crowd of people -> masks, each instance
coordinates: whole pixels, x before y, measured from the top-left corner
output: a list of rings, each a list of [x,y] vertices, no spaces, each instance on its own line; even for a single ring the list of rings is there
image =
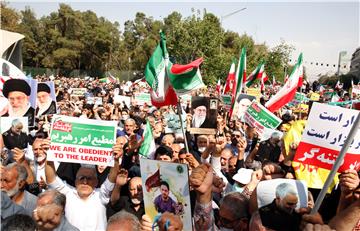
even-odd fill
[[[261,141],[257,130],[241,118],[229,118],[229,113],[214,86],[193,91],[192,96],[201,96],[218,99],[219,103],[204,108],[196,107],[196,111],[210,109],[217,105],[217,115],[209,117],[204,114],[200,122],[192,118],[197,113],[190,100],[181,100],[181,106],[187,114],[187,129],[191,123],[198,128],[207,121],[216,125],[215,133],[211,134],[192,134],[186,129],[185,136],[165,133],[166,115],[170,113],[177,113],[178,108],[171,106],[157,108],[149,104],[139,104],[133,96],[137,93],[149,93],[149,88],[143,82],[103,82],[93,79],[59,77],[37,76],[38,86],[38,102],[44,107],[35,109],[35,125],[29,128],[29,135],[22,132],[22,124],[16,119],[11,123],[11,128],[0,136],[1,164],[1,230],[54,230],[58,231],[87,230],[162,230],[183,230],[184,225],[181,217],[175,213],[175,203],[169,195],[170,187],[166,181],[159,184],[161,194],[153,201],[160,214],[153,220],[145,211],[140,165],[139,149],[144,139],[143,135],[147,121],[151,126],[157,150],[151,158],[157,160],[184,164],[188,165],[192,221],[193,230],[203,231],[208,230],[260,231],[265,230],[341,230],[345,231],[360,230],[360,187],[359,172],[349,169],[339,174],[339,182],[325,198],[318,213],[310,214],[320,190],[306,187],[304,191],[298,190],[296,177],[292,164],[298,143],[291,143],[287,155],[282,137],[275,131],[268,139]],[[108,120],[117,121],[116,142],[113,147],[114,167],[88,165],[76,163],[58,162],[47,160],[47,152],[51,144],[49,137],[51,117],[54,113],[67,116],[99,120]],[[289,105],[274,113],[283,121],[277,130],[286,133],[294,122],[307,119],[308,111],[296,110],[296,105]],[[331,100],[319,89],[321,85],[308,83],[302,90],[307,96],[316,91],[320,96],[319,102],[325,103]],[[39,83],[51,80],[55,83],[57,111],[53,100],[44,100],[50,92],[49,86]],[[263,104],[274,94],[279,86],[268,86],[259,101]],[[331,90],[340,96],[339,101],[347,101],[354,97],[341,90]],[[71,94],[74,88],[85,88],[86,92],[81,96]],[[127,96],[131,98],[131,103],[116,100],[117,95]],[[101,97],[102,104],[89,103],[89,97]],[[271,189],[260,190],[258,186],[265,182],[271,182]],[[306,205],[299,206],[302,195],[306,195]],[[274,196],[267,199],[266,191],[274,190]],[[3,92],[5,97],[10,96],[10,92]],[[24,89],[16,88],[11,91],[22,91]],[[9,99],[10,104],[18,99]],[[29,92],[26,87],[25,96]]]

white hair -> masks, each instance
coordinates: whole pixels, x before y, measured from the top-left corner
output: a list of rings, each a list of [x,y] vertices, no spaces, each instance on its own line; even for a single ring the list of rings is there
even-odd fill
[[[286,197],[286,196],[290,194],[294,195],[298,197],[298,193],[296,189],[292,184],[286,183],[280,183],[276,188],[276,198],[282,199]]]
[[[18,125],[22,125],[22,123],[19,119],[15,119],[11,121],[13,122],[10,124],[14,127]]]

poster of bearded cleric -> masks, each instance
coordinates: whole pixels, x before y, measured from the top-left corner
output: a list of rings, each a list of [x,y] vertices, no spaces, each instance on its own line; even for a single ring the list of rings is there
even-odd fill
[[[37,81],[32,79],[8,79],[4,84],[0,98],[2,98],[0,108],[3,108],[1,116],[18,117],[28,117],[28,123],[29,127],[34,126],[35,118],[35,114],[37,91]]]
[[[215,134],[217,125],[216,126],[217,117],[218,101],[216,98],[202,97],[192,97],[191,105],[192,117],[191,122],[190,133],[195,134]]]
[[[44,115],[52,114],[56,114],[57,112],[56,99],[54,83],[55,82],[50,81],[46,82],[38,83],[37,92],[37,102],[36,113],[36,117],[40,117]]]
[[[191,204],[190,200],[188,166],[185,164],[173,163],[169,162],[152,160],[141,158],[140,160],[141,176],[142,180],[143,196],[146,214],[154,221],[157,215],[167,212],[180,216],[183,223],[183,230],[192,230]]]

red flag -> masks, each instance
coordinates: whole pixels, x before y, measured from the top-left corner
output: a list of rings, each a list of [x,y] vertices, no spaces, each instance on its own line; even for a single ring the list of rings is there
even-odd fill
[[[219,79],[216,86],[216,91],[218,94],[219,95],[220,95],[221,89],[221,83],[220,79]]]
[[[232,92],[233,87],[234,89],[235,81],[235,63],[233,60],[232,62],[229,73],[228,74],[226,82],[224,89],[223,94],[228,94],[226,93]]]
[[[297,90],[299,84],[303,77],[302,55],[302,53],[301,53],[298,59],[298,61],[293,70],[289,78],[289,79],[281,89],[265,104],[266,108],[272,112],[273,112],[279,109],[289,102],[293,99]]]
[[[160,173],[160,169],[158,169],[155,173],[148,177],[145,182],[146,190],[148,192],[150,192],[151,188],[158,187],[160,186],[161,182]]]

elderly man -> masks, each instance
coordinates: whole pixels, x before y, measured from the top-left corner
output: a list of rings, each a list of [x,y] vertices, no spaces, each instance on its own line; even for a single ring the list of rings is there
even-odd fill
[[[197,196],[194,211],[194,221],[196,230],[217,230],[217,225],[216,227],[212,206],[212,193],[215,192],[219,193],[223,190],[224,184],[222,181],[216,180],[217,179],[213,174],[213,168],[208,164],[202,164],[193,170],[189,178],[191,186],[195,189]],[[250,183],[247,185],[241,193],[237,192],[231,193],[227,195],[221,200],[219,214],[220,217],[218,225],[221,230],[226,230],[247,231],[248,229],[249,216],[248,212],[249,206],[249,200],[253,190],[254,190],[262,177],[262,171],[256,171],[252,174]]]
[[[38,117],[42,115],[49,114],[56,114],[56,102],[52,100],[51,95],[51,90],[47,83],[38,83],[37,94],[37,101],[36,116]]]
[[[117,137],[122,136],[127,137],[125,138],[129,139],[131,135],[135,134],[136,126],[136,121],[134,119],[130,118],[129,118],[125,120],[124,125],[124,130],[120,131],[117,132]],[[139,140],[141,139],[141,136],[137,134],[136,135],[136,139]]]
[[[53,189],[50,189],[40,194],[38,198],[36,210],[34,210],[33,218],[37,222],[38,230],[43,231],[41,230],[64,231],[77,231],[79,230],[68,222],[64,214],[65,207],[66,203],[66,196],[63,194]]]
[[[8,100],[10,104],[8,111],[9,112],[3,116],[18,117],[28,117],[29,126],[32,126],[34,122],[35,109],[31,107],[29,102],[31,93],[31,89],[29,85],[25,80],[21,79],[9,79],[4,83],[3,90],[3,94]]]
[[[250,227],[250,230],[299,230],[301,219],[301,215],[295,211],[296,206],[298,202],[298,194],[296,188],[292,185],[288,183],[282,183],[277,186],[276,191],[276,197],[273,202],[268,205],[262,207],[256,212],[252,216]]]
[[[31,143],[31,140],[27,134],[22,131],[23,129],[23,123],[18,119],[14,119],[11,124],[11,128],[2,134],[5,147],[10,150],[16,148],[24,149],[27,148],[28,144]]]
[[[67,185],[57,177],[53,162],[48,161],[45,168],[46,178],[49,187],[57,190],[65,195],[68,203],[66,203],[65,210],[66,217],[69,221],[72,224],[80,230],[106,230],[106,205],[109,201],[111,191],[113,190],[119,166],[119,157],[122,153],[122,150],[117,143],[113,148],[115,155],[115,160],[114,167],[111,168],[108,178],[101,186],[101,188],[95,188],[98,182],[95,169],[91,166],[82,166],[78,171],[76,175],[75,188]],[[49,146],[49,142],[44,144]]]
[[[207,115],[208,107],[208,99],[200,97],[198,98],[194,98],[192,102],[193,115],[192,120],[192,127],[195,128],[216,128],[216,120],[213,121],[209,119]]]
[[[1,184],[0,186],[1,190],[6,192],[8,196],[12,199],[12,201],[21,206],[24,207],[28,214],[31,214],[36,207],[37,197],[30,193],[25,190],[26,180],[28,178],[28,174],[27,169],[23,166],[17,163],[13,163],[4,167],[1,173]]]
[[[125,211],[120,211],[112,216],[108,221],[108,223],[106,231],[140,231],[140,223],[138,218],[137,220],[137,217],[130,213]]]
[[[142,182],[140,177],[134,177],[129,180],[127,170],[121,169],[119,174],[118,174],[113,192],[112,192],[110,201],[107,207],[107,216],[109,217],[119,211],[124,210],[136,216],[140,220],[145,213],[143,198],[142,186]],[[121,188],[129,182],[128,186],[129,194],[127,195],[121,195]]]

